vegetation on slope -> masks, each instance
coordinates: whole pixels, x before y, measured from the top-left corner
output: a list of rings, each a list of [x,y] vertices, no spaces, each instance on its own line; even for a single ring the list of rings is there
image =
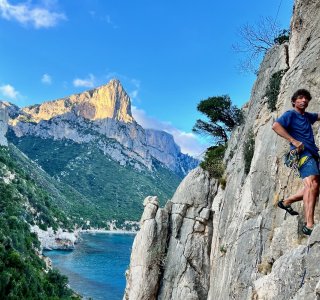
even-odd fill
[[[38,256],[39,246],[39,242],[35,234],[30,232],[29,226],[27,222],[36,223],[44,229],[49,226],[56,228],[61,225],[67,227],[69,224],[67,218],[57,207],[52,204],[52,200],[48,194],[42,189],[36,185],[34,181],[21,169],[15,163],[10,156],[8,147],[0,147],[0,299],[70,299],[74,298],[73,293],[67,286],[67,278],[61,275],[55,270],[45,271],[46,267],[44,261]]]
[[[8,139],[30,158],[35,161],[49,174],[61,182],[70,186],[88,200],[91,204],[86,205],[86,213],[83,215],[88,217],[91,225],[103,227],[103,221],[116,219],[121,225],[126,220],[139,220],[143,211],[143,207],[142,203],[145,197],[149,195],[157,195],[162,206],[172,196],[181,179],[155,160],[154,163],[156,169],[153,173],[148,170],[143,170],[139,171],[129,166],[122,166],[103,153],[96,145],[87,143],[79,144],[69,140],[64,140],[42,139],[38,137],[28,136],[18,138],[11,133]],[[79,208],[75,207],[71,207],[68,211],[72,215],[79,212]],[[72,200],[71,203],[76,203],[76,200]]]
[[[83,227],[87,219],[94,219],[93,225],[98,226],[102,224],[102,217],[99,208],[78,192],[67,184],[58,181],[45,172],[40,166],[31,160],[16,147],[12,144],[9,145],[10,153],[16,164],[27,173],[30,178],[31,178],[40,186],[50,194],[55,204],[67,215],[70,222],[69,227]]]

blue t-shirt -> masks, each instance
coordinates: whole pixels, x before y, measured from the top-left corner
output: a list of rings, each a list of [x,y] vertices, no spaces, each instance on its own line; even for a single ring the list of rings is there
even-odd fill
[[[318,113],[313,113],[305,112],[303,115],[294,110],[287,111],[275,121],[281,124],[294,139],[303,143],[305,147],[305,150],[307,150],[314,156],[319,156],[318,153],[319,150],[315,143],[314,137],[311,125],[317,121],[318,117]],[[290,149],[296,148],[290,142]]]

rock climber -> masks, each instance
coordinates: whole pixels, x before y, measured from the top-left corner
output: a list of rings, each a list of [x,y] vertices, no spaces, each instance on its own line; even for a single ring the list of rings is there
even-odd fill
[[[318,149],[315,143],[314,135],[312,129],[312,124],[320,120],[320,113],[305,112],[312,97],[309,91],[305,89],[298,89],[293,95],[291,99],[293,109],[287,111],[276,120],[273,125],[272,128],[277,134],[287,140],[290,144],[290,150],[296,149],[299,156],[298,167],[299,174],[303,181],[304,187],[295,194],[278,202],[278,206],[292,215],[298,215],[298,212],[294,211],[291,204],[297,201],[303,200],[304,206],[304,210],[305,224],[302,229],[302,232],[307,235],[311,235],[314,224],[314,213],[316,201],[319,193],[319,158]]]

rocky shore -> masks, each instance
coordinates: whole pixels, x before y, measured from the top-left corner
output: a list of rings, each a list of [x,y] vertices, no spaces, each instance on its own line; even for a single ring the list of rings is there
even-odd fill
[[[39,240],[41,244],[41,249],[44,250],[73,250],[75,245],[79,238],[79,231],[70,232],[64,231],[64,230],[60,228],[55,232],[52,228],[48,228],[47,231],[45,231],[41,229],[36,225],[32,226],[31,227],[31,231],[37,234]]]
[[[121,228],[112,227],[108,230],[99,228],[79,229],[69,232],[64,229],[60,228],[56,231],[49,227],[46,231],[41,229],[36,225],[31,226],[31,231],[37,234],[39,240],[41,244],[41,250],[73,250],[75,246],[79,241],[81,237],[79,236],[83,233],[90,233],[95,234],[99,233],[128,234],[136,234],[137,230],[133,226],[131,230],[125,230]],[[132,224],[138,222],[131,222]]]

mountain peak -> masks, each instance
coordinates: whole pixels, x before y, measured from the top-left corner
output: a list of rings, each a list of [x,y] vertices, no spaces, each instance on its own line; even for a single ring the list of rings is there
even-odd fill
[[[26,107],[22,110],[30,115],[31,115],[34,121],[38,122],[42,120],[48,120],[56,116],[72,112],[87,119],[94,120],[110,118],[127,123],[130,123],[134,120],[131,112],[131,100],[118,79],[113,79],[108,83],[97,88],[56,100],[42,103],[43,104]]]

